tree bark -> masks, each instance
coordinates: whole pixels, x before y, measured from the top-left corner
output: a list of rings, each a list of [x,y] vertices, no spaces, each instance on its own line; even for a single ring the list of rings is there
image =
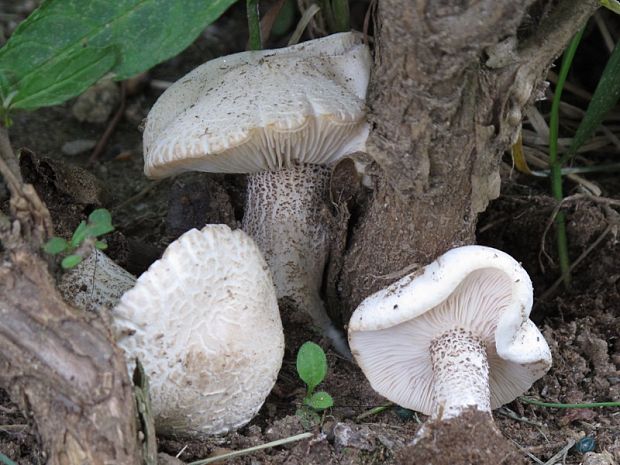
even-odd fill
[[[373,186],[368,205],[350,228],[341,271],[336,286],[340,301],[344,303],[345,322],[362,299],[394,281],[417,265],[424,266],[449,248],[473,242],[477,216],[500,191],[499,167],[501,155],[515,140],[520,129],[522,110],[540,94],[539,88],[549,66],[598,6],[597,0],[560,0],[543,18],[534,18],[528,29],[524,21],[533,10],[533,0],[483,0],[462,2],[429,0],[379,0],[375,32],[376,50],[369,99],[373,128],[368,145],[368,153],[374,162],[370,168]]]
[[[106,326],[98,315],[85,315],[66,305],[58,293],[45,261],[38,255],[42,242],[51,232],[51,223],[48,212],[31,185],[23,184],[16,163],[8,162],[13,156],[5,129],[0,132],[0,171],[11,191],[11,220],[0,212],[0,238],[3,249],[0,255],[0,384],[25,411],[33,415],[50,465],[141,464],[141,447],[137,432],[135,403],[122,352],[116,347]]]

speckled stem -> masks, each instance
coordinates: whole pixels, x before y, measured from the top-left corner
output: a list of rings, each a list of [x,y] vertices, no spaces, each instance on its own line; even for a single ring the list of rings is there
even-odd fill
[[[309,315],[315,325],[319,326],[332,340],[336,349],[342,353],[348,353],[347,345],[342,334],[335,329],[326,312],[320,293],[330,237],[330,228],[327,219],[327,204],[330,169],[319,165],[302,165],[297,167],[271,172],[256,173],[248,175],[248,182],[245,215],[243,219],[243,228],[255,241],[262,252],[271,270],[278,299],[289,298],[297,309]]]
[[[431,341],[430,350],[434,380],[434,405],[431,419],[437,419],[444,420],[458,416],[465,408],[473,406],[483,412],[491,412],[489,382],[489,368],[487,357],[486,348],[482,340],[470,331],[458,328],[446,332]]]

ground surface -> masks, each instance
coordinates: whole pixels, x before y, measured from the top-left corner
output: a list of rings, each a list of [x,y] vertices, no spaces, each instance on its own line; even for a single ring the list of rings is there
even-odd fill
[[[161,91],[145,83],[128,98],[124,117],[97,162],[89,164],[89,151],[68,156],[67,142],[99,140],[106,124],[79,122],[72,112],[72,104],[17,115],[11,132],[14,147],[23,148],[22,165],[26,177],[37,186],[52,213],[59,234],[68,235],[85,215],[98,205],[111,209],[117,231],[110,240],[110,255],[135,274],[142,272],[174,238],[191,227],[200,227],[204,222],[237,225],[243,209],[243,177],[191,174],[155,183],[143,177],[140,123]],[[528,395],[548,401],[570,403],[620,400],[620,250],[617,235],[620,224],[618,214],[606,206],[583,199],[570,204],[567,210],[571,259],[575,259],[599,239],[603,237],[575,270],[572,288],[545,295],[557,277],[557,268],[545,257],[540,258],[541,244],[554,256],[553,233],[542,240],[553,205],[546,183],[511,171],[507,165],[503,169],[503,194],[480,219],[478,242],[498,247],[521,261],[534,280],[536,300],[532,318],[541,327],[553,352],[554,366],[546,376],[535,384]],[[323,417],[320,425],[304,426],[294,414],[304,392],[295,372],[295,352],[304,341],[312,339],[327,347],[312,331],[288,322],[286,315],[287,348],[283,367],[274,391],[255,420],[238,432],[204,441],[161,438],[160,450],[188,462],[227,450],[244,448],[310,430],[316,433],[314,439],[240,458],[232,463],[361,464],[407,462],[407,446],[424,418],[394,407],[359,420],[355,417],[387,402],[372,391],[359,369],[328,350],[329,373],[322,388],[332,394],[336,404]],[[539,407],[517,400],[493,413],[501,434],[513,444],[524,463],[543,463],[585,435],[594,439],[596,456],[587,456],[572,449],[556,458],[566,464],[619,462],[620,458],[620,410],[608,409],[563,410]],[[244,39],[227,37],[225,32],[238,26],[239,15],[232,15],[210,29],[184,55],[156,68],[149,77],[172,81],[212,56],[244,49]],[[0,390],[0,451],[19,464],[41,464],[45,460],[37,445],[36,430]],[[487,448],[493,434],[476,435],[473,423],[468,423],[451,439],[428,444],[434,463],[467,463],[472,451]],[[605,197],[620,200],[620,174],[604,173],[587,178],[600,186]],[[86,105],[96,109],[107,105],[99,94]],[[0,182],[0,202],[6,202],[7,192]]]

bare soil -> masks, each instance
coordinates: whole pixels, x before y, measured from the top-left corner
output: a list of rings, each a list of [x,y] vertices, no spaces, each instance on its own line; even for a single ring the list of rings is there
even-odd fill
[[[499,463],[544,463],[572,442],[586,436],[595,439],[594,456],[570,449],[558,459],[567,464],[620,462],[620,411],[616,409],[556,409],[536,406],[517,400],[493,413],[500,435],[488,424],[471,417],[444,430],[414,454],[408,446],[425,418],[393,407],[358,421],[356,417],[387,402],[372,390],[359,369],[327,348],[329,372],[322,388],[332,394],[336,404],[323,415],[319,424],[305,426],[295,414],[304,392],[295,372],[295,354],[302,343],[311,339],[327,347],[314,331],[290,320],[284,313],[287,346],[284,364],[275,388],[258,415],[249,425],[234,433],[204,440],[159,438],[159,450],[187,462],[297,434],[309,430],[316,433],[313,439],[257,453],[228,462],[240,464],[351,464],[432,463],[436,464]],[[88,164],[89,151],[73,156],[63,154],[63,145],[76,140],[99,140],[107,125],[80,122],[72,115],[72,103],[35,112],[16,114],[11,132],[14,148],[24,148],[21,164],[27,179],[35,184],[52,213],[58,235],[67,236],[91,210],[102,205],[111,210],[117,230],[110,239],[110,255],[133,273],[140,274],[182,231],[208,223],[224,223],[237,227],[243,211],[243,176],[188,174],[156,183],[143,177],[140,123],[161,91],[143,83],[141,89],[128,97],[126,112],[97,162]],[[553,353],[554,365],[548,374],[534,385],[527,395],[551,402],[571,403],[620,400],[620,250],[617,237],[619,215],[603,205],[583,199],[567,207],[570,255],[574,261],[603,234],[602,239],[574,270],[572,286],[541,298],[558,276],[556,264],[541,252],[542,243],[549,257],[555,257],[552,227],[545,237],[545,229],[554,206],[546,184],[505,169],[502,195],[479,220],[478,242],[505,250],[523,263],[533,279],[537,298],[531,318],[542,328]],[[239,12],[232,12],[180,56],[154,69],[149,78],[173,81],[212,56],[243,50],[245,38],[225,36],[226,31],[242,28]],[[21,465],[46,463],[31,418],[20,412],[0,389],[0,452]],[[618,175],[604,173],[588,177],[602,187],[605,197],[620,200]],[[0,180],[0,202],[6,203],[7,192]],[[494,453],[481,458],[488,449]]]

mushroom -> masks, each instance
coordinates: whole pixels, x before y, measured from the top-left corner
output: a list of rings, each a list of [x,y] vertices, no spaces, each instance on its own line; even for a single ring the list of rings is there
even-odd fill
[[[466,246],[451,250],[423,269],[417,271],[365,299],[354,312],[349,323],[349,341],[354,356],[373,388],[388,399],[402,406],[431,416],[431,420],[445,420],[456,417],[471,408],[490,414],[491,410],[511,401],[524,392],[551,367],[551,356],[549,348],[541,333],[529,318],[532,302],[532,286],[528,275],[518,262],[504,252],[483,246]]]
[[[212,60],[195,69],[166,90],[152,108],[147,118],[144,135],[145,174],[152,178],[160,178],[191,170],[227,173],[249,173],[243,229],[256,241],[272,271],[278,298],[288,298],[330,336],[341,353],[348,352],[345,339],[334,327],[326,312],[320,293],[330,240],[330,228],[327,220],[330,167],[345,155],[364,150],[368,132],[365,102],[370,66],[370,54],[360,35],[352,32],[338,34],[280,49],[244,52]]]
[[[106,298],[93,301],[92,286],[86,287],[78,283],[74,288],[83,291],[70,294],[70,301],[82,308],[111,309],[111,324],[119,346],[124,349],[130,373],[138,358],[149,376],[153,410],[157,431],[164,434],[193,435],[218,434],[240,427],[252,419],[273,387],[283,359],[284,339],[275,291],[267,265],[254,241],[241,230],[233,231],[225,225],[207,225],[200,231],[192,229],[170,244],[161,258],[135,281],[135,285],[115,303],[116,290],[103,294]],[[105,267],[105,273],[92,275],[99,278],[128,274],[107,257],[96,261]]]
[[[256,414],[275,383],[283,359],[284,337],[274,288],[267,265],[254,242],[240,230],[232,231],[225,225],[210,225],[199,231],[194,229],[187,232],[169,246],[161,258],[139,277],[134,288],[125,293],[111,314],[118,343],[125,351],[129,363],[138,357],[150,379],[152,402],[158,432],[189,435],[196,434],[217,434],[241,427]]]
[[[123,294],[135,285],[136,278],[112,260],[103,252],[94,248],[91,253],[82,260],[76,267],[70,269],[63,273],[58,283],[58,289],[65,300],[81,310],[97,312],[110,309],[116,305]]]

